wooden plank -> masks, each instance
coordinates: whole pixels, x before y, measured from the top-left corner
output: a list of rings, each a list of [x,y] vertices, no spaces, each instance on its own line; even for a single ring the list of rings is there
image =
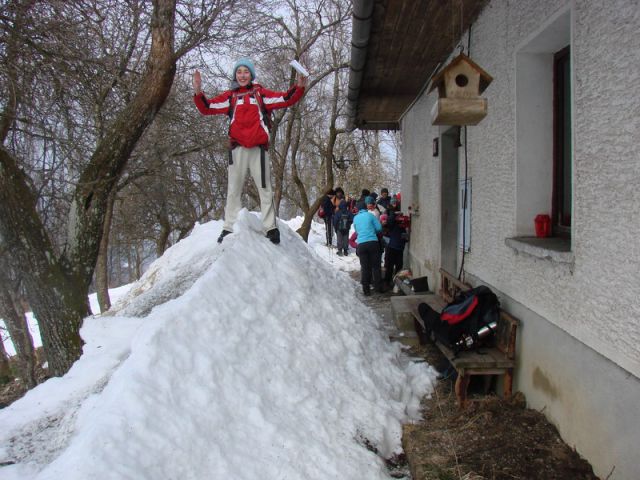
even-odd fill
[[[485,98],[461,99],[440,98],[434,105],[431,114],[431,123],[434,125],[477,125],[480,121],[486,117],[488,110],[488,103]]]
[[[462,291],[466,291],[470,289],[472,287],[471,286],[467,284],[462,282],[456,277],[447,271],[442,268],[439,269],[440,274],[444,277],[451,283]]]
[[[497,369],[501,370],[503,374],[505,369],[512,368],[514,367],[514,361],[508,359],[500,352],[496,352],[500,354],[500,357],[496,357],[488,354],[484,356],[482,360],[479,359],[470,355],[462,355],[451,361],[452,364],[456,370],[479,369],[477,370]]]
[[[508,368],[504,368],[500,367],[501,368],[476,368],[478,369],[470,368],[466,368],[462,369],[466,374],[471,375],[503,375],[507,373],[507,372],[512,369]]]
[[[439,271],[441,275],[441,287],[439,293],[440,295],[445,301],[450,302],[462,291],[467,291],[472,287],[460,281],[455,277],[444,269],[440,268]]]
[[[441,343],[436,341],[438,347],[456,369],[479,368],[497,368],[504,369],[514,367],[514,360],[508,358],[499,350],[495,348],[480,348],[480,350],[467,351],[463,351],[457,354]]]
[[[515,359],[516,339],[518,320],[503,310],[500,310],[500,318],[496,333],[496,347],[506,355],[510,359]]]

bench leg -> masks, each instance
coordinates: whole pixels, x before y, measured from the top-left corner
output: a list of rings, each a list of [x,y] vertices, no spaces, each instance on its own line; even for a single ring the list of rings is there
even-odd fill
[[[459,372],[455,385],[455,391],[458,402],[460,408],[464,409],[466,405],[467,390],[470,380],[470,375]]]
[[[513,370],[512,368],[505,370],[504,381],[504,395],[505,399],[509,399],[511,397],[512,393],[513,374]]]

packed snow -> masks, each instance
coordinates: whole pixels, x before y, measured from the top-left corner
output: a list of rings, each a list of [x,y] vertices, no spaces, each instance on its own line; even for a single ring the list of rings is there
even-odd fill
[[[223,224],[219,220],[196,226],[191,235],[174,246],[152,264],[140,281],[114,292],[119,298],[108,313],[87,318],[80,332],[85,342],[82,356],[64,377],[49,379],[0,412],[0,480],[175,479],[291,480],[364,479],[391,479],[383,460],[401,451],[401,424],[418,419],[420,398],[430,393],[436,372],[425,363],[413,363],[404,353],[400,344],[390,342],[381,318],[360,300],[358,285],[346,272],[360,268],[355,254],[340,258],[324,245],[324,226],[314,223],[308,245],[295,232],[303,220],[279,221],[281,245],[274,245],[264,237],[258,215],[242,210],[233,233],[220,244],[215,243]]]

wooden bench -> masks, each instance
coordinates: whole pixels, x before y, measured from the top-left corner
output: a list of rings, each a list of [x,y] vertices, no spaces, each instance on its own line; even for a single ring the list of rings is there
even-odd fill
[[[506,399],[512,395],[513,373],[515,365],[516,334],[518,322],[514,317],[501,309],[493,343],[476,351],[464,351],[456,353],[436,340],[435,344],[449,361],[457,373],[457,379],[455,385],[455,391],[460,407],[464,408],[466,404],[468,386],[472,375],[504,375],[503,393]],[[431,295],[423,296],[421,301],[412,303],[411,310],[415,320],[416,331],[421,339],[426,337],[424,323],[418,311],[419,304],[423,302],[428,304],[435,310],[439,312],[460,292],[470,289],[469,285],[461,282],[445,270],[440,269],[442,287],[439,291],[439,295]]]

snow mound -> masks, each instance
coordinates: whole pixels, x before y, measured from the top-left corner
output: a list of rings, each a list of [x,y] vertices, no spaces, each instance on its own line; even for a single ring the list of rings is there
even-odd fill
[[[400,452],[401,423],[418,417],[420,398],[430,391],[435,372],[427,365],[408,362],[399,345],[388,342],[378,316],[358,300],[355,283],[346,274],[328,265],[284,223],[280,221],[282,244],[273,246],[263,235],[259,218],[243,209],[232,234],[220,246],[214,243],[219,225],[201,225],[190,237],[169,249],[135,295],[122,303],[121,312],[141,312],[145,320],[120,317],[87,318],[83,331],[86,352],[65,377],[50,380],[0,413],[0,423],[37,402],[41,416],[24,414],[0,435],[0,462],[16,462],[0,469],[0,479],[188,479],[200,480],[224,478],[243,480],[286,478],[312,480],[389,478],[382,458]],[[22,445],[48,415],[58,419],[49,426],[46,441],[57,439],[58,450],[41,455]],[[104,342],[109,322],[130,325],[127,334],[112,342]],[[365,442],[376,447],[381,457],[366,447]],[[170,281],[173,275],[192,280]]]
[[[190,235],[170,248],[159,258],[152,263],[140,279],[132,285],[128,293],[112,306],[107,315],[138,316],[146,316],[154,307],[183,294],[212,264],[222,251],[214,248],[222,225],[222,221],[212,221],[205,224],[196,224]]]

